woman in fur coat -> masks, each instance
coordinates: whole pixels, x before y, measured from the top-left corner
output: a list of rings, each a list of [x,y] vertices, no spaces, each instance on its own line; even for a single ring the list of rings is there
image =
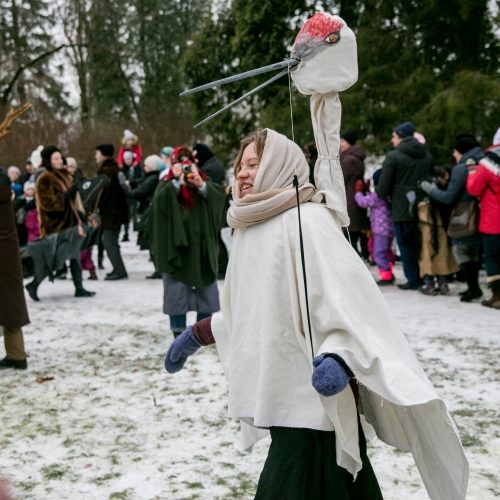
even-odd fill
[[[39,217],[41,238],[43,238],[55,233],[59,233],[80,223],[79,215],[75,200],[77,188],[70,173],[64,167],[64,159],[60,150],[54,146],[47,146],[41,152],[42,164],[45,169],[37,178],[35,190],[35,195]],[[82,283],[82,277],[79,259],[70,259],[70,270],[75,289],[75,297],[88,297],[96,294],[83,288]],[[36,301],[40,300],[37,293],[40,283],[36,277],[26,287],[31,298]]]

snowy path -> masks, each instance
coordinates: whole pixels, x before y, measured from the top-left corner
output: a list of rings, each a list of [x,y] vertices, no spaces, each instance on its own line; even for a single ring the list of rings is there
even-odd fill
[[[0,429],[0,474],[14,484],[20,499],[253,499],[256,482],[267,451],[268,441],[263,441],[249,454],[237,452],[238,426],[226,418],[226,384],[215,348],[206,348],[187,363],[187,369],[172,377],[162,370],[163,353],[171,341],[167,317],[161,313],[162,282],[143,279],[152,269],[145,252],[139,253],[133,243],[121,244],[130,276],[129,281],[107,282],[86,282],[87,287],[99,293],[93,299],[74,299],[71,281],[45,282],[40,289],[41,303],[28,302],[32,323],[25,330],[26,345],[30,355],[28,372],[3,371],[0,398],[2,421]],[[483,500],[499,496],[500,431],[499,376],[500,313],[475,304],[461,304],[456,296],[461,285],[452,285],[453,297],[428,297],[391,288],[383,291],[429,376],[446,401],[459,426],[470,465],[469,500]],[[385,498],[413,500],[428,498],[410,456],[375,441],[369,452]],[[41,384],[34,381],[39,376],[51,376],[55,379]]]

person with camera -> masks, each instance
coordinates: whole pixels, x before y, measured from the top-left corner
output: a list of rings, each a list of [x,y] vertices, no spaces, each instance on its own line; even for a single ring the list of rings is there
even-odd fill
[[[196,310],[199,320],[219,310],[219,296],[217,286],[218,256],[218,234],[225,197],[223,188],[213,182],[197,167],[194,156],[189,148],[181,146],[174,150],[171,156],[172,168],[156,190],[148,222],[147,233],[156,268],[162,275],[164,287],[163,311],[170,316],[170,327],[175,337],[186,328],[186,312]]]
[[[445,189],[441,189],[433,182],[425,181],[420,184],[421,189],[427,193],[430,197],[442,203],[452,205],[452,210],[460,204],[466,204],[473,201],[474,197],[469,194],[466,188],[468,167],[477,164],[485,155],[478,141],[471,133],[460,133],[456,137],[453,154],[457,164],[452,169],[449,181]],[[465,277],[468,288],[460,294],[462,302],[470,302],[481,297],[483,293],[479,285],[479,272],[481,265],[481,238],[475,227],[468,236],[455,236],[451,234],[453,251],[455,258]]]

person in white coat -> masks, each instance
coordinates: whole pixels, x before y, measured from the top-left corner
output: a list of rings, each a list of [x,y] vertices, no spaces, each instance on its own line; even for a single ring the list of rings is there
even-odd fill
[[[309,183],[309,166],[299,146],[271,129],[258,130],[244,139],[235,162],[234,202],[228,213],[228,224],[236,230],[224,287],[221,311],[187,328],[172,344],[166,354],[164,363],[167,371],[173,373],[182,369],[188,357],[201,347],[215,342],[228,380],[228,416],[240,420],[244,447],[248,448],[270,431],[272,440],[268,456],[258,484],[256,499],[378,499],[382,496],[367,456],[364,433],[375,434],[390,445],[412,452],[431,499],[465,499],[468,476],[468,466],[454,422],[420,366],[367,268],[343,235],[338,215],[325,201],[325,193]],[[291,183],[295,175],[298,179],[304,251],[301,255],[296,192]],[[307,278],[307,293],[304,285],[303,260]]]

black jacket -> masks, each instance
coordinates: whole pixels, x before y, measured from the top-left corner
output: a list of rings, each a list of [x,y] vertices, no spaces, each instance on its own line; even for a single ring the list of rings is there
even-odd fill
[[[119,182],[118,175],[119,169],[115,159],[108,158],[103,161],[98,170],[98,174],[104,174],[109,176],[111,180],[110,185],[104,188],[99,201],[99,210],[102,220],[102,229],[119,229],[121,225],[127,223],[129,219],[128,206],[126,196]]]
[[[417,187],[417,182],[426,179],[431,173],[433,161],[431,156],[424,145],[420,144],[414,137],[409,137],[402,140],[400,144],[387,154],[382,166],[382,174],[376,189],[377,194],[383,198],[390,198],[392,218],[394,222],[409,222],[413,220],[413,217],[409,210],[409,202],[407,198],[407,193],[411,191],[416,191]]]
[[[143,213],[150,205],[155,191],[159,181],[159,172],[156,171],[145,174],[145,177],[141,183],[135,188],[130,190],[127,194],[129,197],[138,200],[139,204],[138,211],[139,213]]]

